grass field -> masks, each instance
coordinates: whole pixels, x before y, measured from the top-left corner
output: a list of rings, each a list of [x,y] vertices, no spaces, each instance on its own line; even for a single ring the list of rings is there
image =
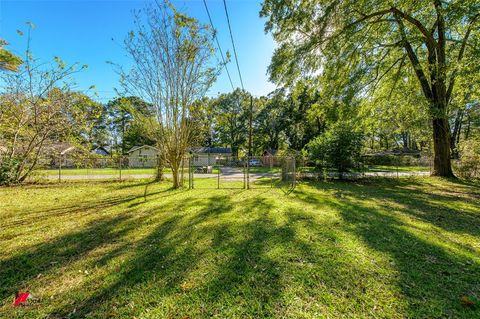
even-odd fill
[[[119,175],[120,171],[114,168],[89,168],[91,169],[83,168],[65,168],[61,170],[61,175]],[[150,174],[154,175],[156,172],[155,168],[132,168],[128,169],[122,169],[122,174],[142,174],[140,175],[146,174]],[[42,175],[58,175],[59,169],[45,169],[43,170],[38,170],[37,172]],[[166,169],[164,173],[171,173],[171,169]]]
[[[149,184],[145,182],[103,183],[67,183],[0,188],[0,317],[7,318],[338,318],[480,318],[480,187],[476,185],[430,178],[402,179],[355,182],[303,183],[287,196],[282,189],[226,190],[170,190],[167,184]],[[11,307],[15,290],[30,290],[38,299],[33,305],[20,308]]]
[[[106,175],[119,176],[120,170],[113,168],[65,168],[61,170],[61,174],[65,176],[77,176],[81,175],[85,176],[92,175]],[[156,173],[156,168],[127,168],[120,171],[123,176],[130,175],[150,175],[154,176]],[[60,173],[58,169],[43,169],[41,170],[35,171],[40,175],[56,176]],[[172,174],[171,168],[166,167],[163,171],[164,174]],[[212,171],[213,174],[218,173],[217,168],[213,168]],[[188,174],[187,168],[185,171]]]
[[[395,166],[379,165],[375,165],[373,166],[369,166],[366,171],[371,171],[376,172],[374,171],[383,172],[396,172],[397,170],[400,172],[428,172],[430,171],[430,167],[420,166]]]

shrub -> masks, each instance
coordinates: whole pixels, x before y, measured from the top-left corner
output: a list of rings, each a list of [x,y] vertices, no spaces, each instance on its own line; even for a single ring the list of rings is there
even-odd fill
[[[20,164],[20,161],[15,159],[11,159],[3,158],[5,159],[0,159],[0,185],[7,185],[15,183],[17,179],[18,168]]]
[[[459,177],[467,179],[480,178],[480,140],[470,140],[463,142],[460,146],[460,159],[454,163],[454,168],[456,173]]]
[[[397,155],[389,154],[376,154],[372,155],[364,156],[362,158],[363,163],[367,165],[375,165],[398,166],[429,166],[428,157],[424,156],[420,154],[416,155],[412,155],[408,154],[409,155],[401,154]]]
[[[350,126],[335,126],[328,130],[323,134],[315,138],[307,144],[307,150],[309,155],[315,162],[318,167],[323,168],[331,168],[336,170],[341,178],[345,172],[348,172],[352,169],[357,167],[360,160],[360,154],[362,146],[362,135],[356,132]]]
[[[397,156],[392,155],[388,154],[389,155],[379,154],[374,154],[376,155],[368,156],[364,156],[363,159],[364,164],[371,165],[389,165],[387,166],[395,165],[399,162]]]

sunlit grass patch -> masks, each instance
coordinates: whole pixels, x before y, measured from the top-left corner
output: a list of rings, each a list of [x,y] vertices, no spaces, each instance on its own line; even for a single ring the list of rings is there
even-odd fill
[[[454,317],[473,318],[480,315],[480,210],[478,185],[428,178],[414,179],[302,183],[288,195],[280,188],[263,187],[245,190],[242,181],[236,181],[232,187],[221,189],[210,188],[210,179],[198,179],[193,190],[171,190],[168,183],[146,181],[71,183],[0,188],[0,317],[11,318],[73,317],[166,318],[244,318],[277,317],[286,318],[353,317],[357,318]],[[21,308],[12,308],[12,299],[16,290],[29,290],[39,298],[37,304]]]

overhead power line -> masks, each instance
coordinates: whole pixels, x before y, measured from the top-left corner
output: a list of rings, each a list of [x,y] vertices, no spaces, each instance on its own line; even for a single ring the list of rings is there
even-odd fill
[[[235,44],[234,45],[234,40],[231,27],[228,11],[226,3],[226,0],[223,0],[226,15],[229,31],[234,53],[236,63],[242,88],[243,91],[244,89],[243,80],[241,74],[239,65],[238,60]]]
[[[226,61],[224,57],[223,52],[220,45],[218,38],[216,34],[216,30],[214,27],[209,10],[207,5],[206,0],[203,0],[204,5],[210,22],[210,24],[213,30],[216,43],[220,53],[222,61],[230,82],[232,89],[233,92],[234,90],[234,86],[229,72],[227,66]]]

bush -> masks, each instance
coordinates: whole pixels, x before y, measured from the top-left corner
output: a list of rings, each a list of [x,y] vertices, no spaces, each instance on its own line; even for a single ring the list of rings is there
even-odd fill
[[[480,140],[469,140],[464,142],[460,146],[460,159],[454,163],[454,168],[456,173],[459,177],[467,179],[480,178]]]
[[[398,164],[398,160],[397,156],[388,154],[389,155],[379,154],[380,155],[374,154],[376,155],[368,156],[364,156],[363,159],[364,164],[369,165],[384,165],[391,166],[396,165]]]
[[[5,159],[0,159],[0,185],[8,185],[17,182],[17,171],[20,164],[20,161],[19,161],[15,159],[11,159],[3,158]]]
[[[337,126],[330,129],[323,134],[317,137],[308,143],[306,147],[309,155],[315,162],[318,167],[323,168],[331,168],[336,170],[342,178],[343,173],[348,172],[352,169],[357,168],[359,162],[362,145],[362,135],[356,132],[350,126]]]
[[[427,156],[422,156],[421,154],[417,155],[406,155],[402,154],[398,155],[388,154],[376,154],[372,155],[363,156],[362,160],[365,165],[374,165],[397,166],[429,166],[429,160]]]

